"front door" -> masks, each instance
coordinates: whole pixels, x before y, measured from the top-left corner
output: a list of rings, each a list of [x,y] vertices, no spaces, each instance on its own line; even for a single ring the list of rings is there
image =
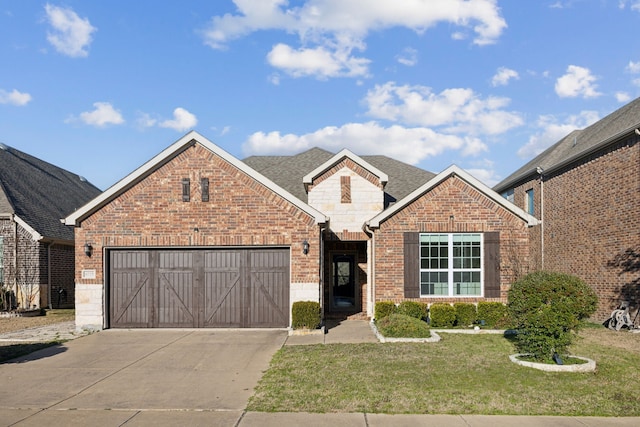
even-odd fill
[[[338,255],[334,255],[332,261],[332,276],[333,281],[332,292],[332,309],[339,309],[349,310],[355,308],[356,302],[356,289],[355,266],[355,259],[354,255],[347,255],[342,254]]]

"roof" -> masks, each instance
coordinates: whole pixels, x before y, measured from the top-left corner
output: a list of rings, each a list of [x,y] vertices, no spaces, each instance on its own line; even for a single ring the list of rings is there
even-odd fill
[[[522,219],[530,226],[538,225],[538,220],[520,208],[509,202],[484,184],[456,165],[452,165],[387,209],[378,214],[365,224],[370,228],[378,228],[380,224],[410,204],[453,175],[457,176],[495,202]]]
[[[11,147],[1,144],[0,150],[0,215],[7,216],[13,215],[15,220],[31,233],[36,240],[42,239],[51,240],[74,241],[74,231],[63,225],[60,220],[99,194],[100,190],[80,176],[58,167]]]
[[[533,174],[537,174],[537,168],[541,168],[546,174],[559,169],[577,160],[585,157],[611,144],[632,133],[640,127],[640,97],[624,106],[584,129],[573,131],[510,175],[494,187],[499,192],[509,188]]]
[[[65,224],[78,226],[82,221],[128,189],[137,184],[155,170],[168,162],[187,148],[195,144],[199,144],[220,157],[227,162],[266,186],[271,190],[314,218],[317,224],[324,223],[328,220],[325,215],[313,208],[278,184],[250,167],[222,149],[197,132],[191,131],[154,157],[72,214],[64,219]]]
[[[246,164],[266,176],[304,201],[308,200],[304,184],[304,178],[340,160],[346,155],[383,180],[388,181],[385,187],[385,206],[402,198],[436,175],[433,173],[382,155],[366,156],[357,156],[346,149],[337,154],[318,148],[313,148],[296,155],[288,156],[252,156],[243,160]]]

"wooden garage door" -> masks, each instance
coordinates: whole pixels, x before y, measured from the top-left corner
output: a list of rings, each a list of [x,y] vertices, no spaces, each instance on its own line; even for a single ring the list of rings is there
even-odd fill
[[[110,250],[109,255],[109,303],[110,327],[120,328],[183,327],[187,328],[222,327],[288,327],[289,321],[289,249],[257,249],[175,250]]]

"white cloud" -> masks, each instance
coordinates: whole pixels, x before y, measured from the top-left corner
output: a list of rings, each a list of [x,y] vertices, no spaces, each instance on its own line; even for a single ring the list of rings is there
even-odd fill
[[[515,79],[519,79],[519,75],[517,71],[504,67],[500,67],[495,74],[492,79],[492,86],[496,87],[499,86],[504,86],[508,84],[510,80]]]
[[[30,102],[32,99],[31,95],[27,93],[23,93],[18,91],[14,89],[10,92],[0,89],[0,104],[7,104],[19,106],[23,106]]]
[[[375,121],[364,123],[349,123],[339,127],[325,127],[314,132],[302,135],[288,134],[283,135],[277,131],[267,133],[257,132],[250,136],[243,146],[243,150],[246,155],[291,154],[315,147],[321,147],[331,151],[338,151],[343,148],[347,148],[359,154],[379,154],[388,156],[410,164],[416,164],[428,157],[432,157],[448,150],[464,150],[470,147],[472,152],[478,148],[477,140],[471,138],[445,134],[436,132],[431,129],[421,127],[413,128],[408,128],[396,125],[384,127]]]
[[[174,118],[170,120],[166,120],[159,123],[160,127],[173,129],[177,131],[185,131],[194,128],[197,124],[197,120],[196,116],[185,109],[180,107],[179,107],[174,110],[173,114]]]
[[[578,66],[571,65],[567,69],[566,74],[557,79],[555,87],[556,94],[561,97],[576,97],[580,96],[584,98],[591,98],[600,96],[602,93],[597,92],[596,77],[592,75],[590,69]]]
[[[583,129],[599,120],[599,116],[597,112],[593,111],[583,111],[579,114],[570,116],[563,122],[558,122],[557,118],[550,115],[540,116],[537,122],[537,127],[541,130],[530,137],[528,142],[518,150],[518,156],[522,158],[530,158],[537,155],[566,136],[571,132],[577,129]]]
[[[92,105],[96,108],[92,111],[82,112],[79,117],[79,120],[88,125],[99,127],[104,127],[111,124],[116,125],[124,123],[124,120],[120,112],[113,107],[109,102],[97,102]],[[72,122],[78,119],[72,117],[66,122]]]
[[[452,133],[459,133],[495,135],[500,134],[523,124],[523,120],[518,113],[503,110],[510,102],[509,98],[490,97],[482,100],[472,89],[462,88],[447,89],[438,94],[433,93],[429,87],[421,86],[396,85],[393,81],[382,85],[377,85],[367,93],[364,101],[368,109],[367,113],[373,117],[406,124],[433,127],[442,127],[445,132]]]
[[[475,178],[486,185],[491,188],[500,182],[501,180],[499,176],[497,176],[495,170],[491,169],[479,168],[465,168],[465,170]]]
[[[616,92],[615,95],[617,101],[621,103],[626,103],[630,101],[631,100],[631,96],[628,93],[624,92]]]
[[[330,50],[324,47],[295,49],[285,44],[277,44],[272,48],[267,57],[269,64],[282,70],[293,77],[314,76],[321,79],[332,77],[366,76],[368,73],[368,65],[370,61],[364,58],[356,58],[351,56],[351,50]]]
[[[91,25],[88,19],[79,17],[72,9],[54,6],[46,3],[45,8],[48,22],[52,28],[47,34],[47,39],[54,47],[58,52],[71,57],[84,57],[88,56],[88,47],[92,40],[92,34],[98,29]]]
[[[640,61],[636,62],[630,61],[628,65],[625,67],[625,71],[626,71],[632,74],[636,74],[640,73]]]
[[[157,119],[153,118],[150,114],[139,112],[137,115],[136,124],[138,128],[142,129],[152,127],[156,125],[157,123]]]
[[[407,47],[403,50],[401,54],[397,56],[397,61],[401,64],[407,66],[415,66],[418,61],[417,54],[417,50],[412,48]]]
[[[631,10],[640,12],[640,0],[620,0],[619,3],[619,9],[623,9],[629,4]]]
[[[224,49],[233,40],[261,30],[278,30],[297,35],[300,43],[298,48],[279,43],[269,53],[269,63],[296,77],[314,75],[322,77],[347,76],[367,76],[369,59],[350,56],[355,49],[364,51],[366,47],[364,41],[369,33],[395,27],[407,28],[419,34],[441,23],[446,23],[475,33],[473,44],[482,45],[495,43],[507,26],[496,0],[404,0],[401,4],[394,0],[308,0],[297,6],[289,6],[288,0],[234,0],[238,13],[213,17],[208,27],[202,31],[204,42],[215,49]]]

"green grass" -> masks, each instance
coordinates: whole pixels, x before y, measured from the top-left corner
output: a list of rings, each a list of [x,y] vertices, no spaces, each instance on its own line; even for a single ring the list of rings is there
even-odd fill
[[[284,347],[274,356],[270,369],[265,373],[248,405],[248,411],[274,411],[465,414],[559,415],[570,416],[640,416],[640,393],[634,391],[640,383],[640,334],[610,332],[602,329],[585,329],[586,339],[580,339],[572,348],[572,354],[596,359],[598,371],[590,374],[544,372],[512,364],[507,357],[515,352],[513,345],[501,335],[440,334],[444,338],[438,343],[346,344]],[[612,347],[611,343],[602,342],[604,337],[619,340],[634,339],[632,350]],[[590,333],[602,336],[589,339]]]

